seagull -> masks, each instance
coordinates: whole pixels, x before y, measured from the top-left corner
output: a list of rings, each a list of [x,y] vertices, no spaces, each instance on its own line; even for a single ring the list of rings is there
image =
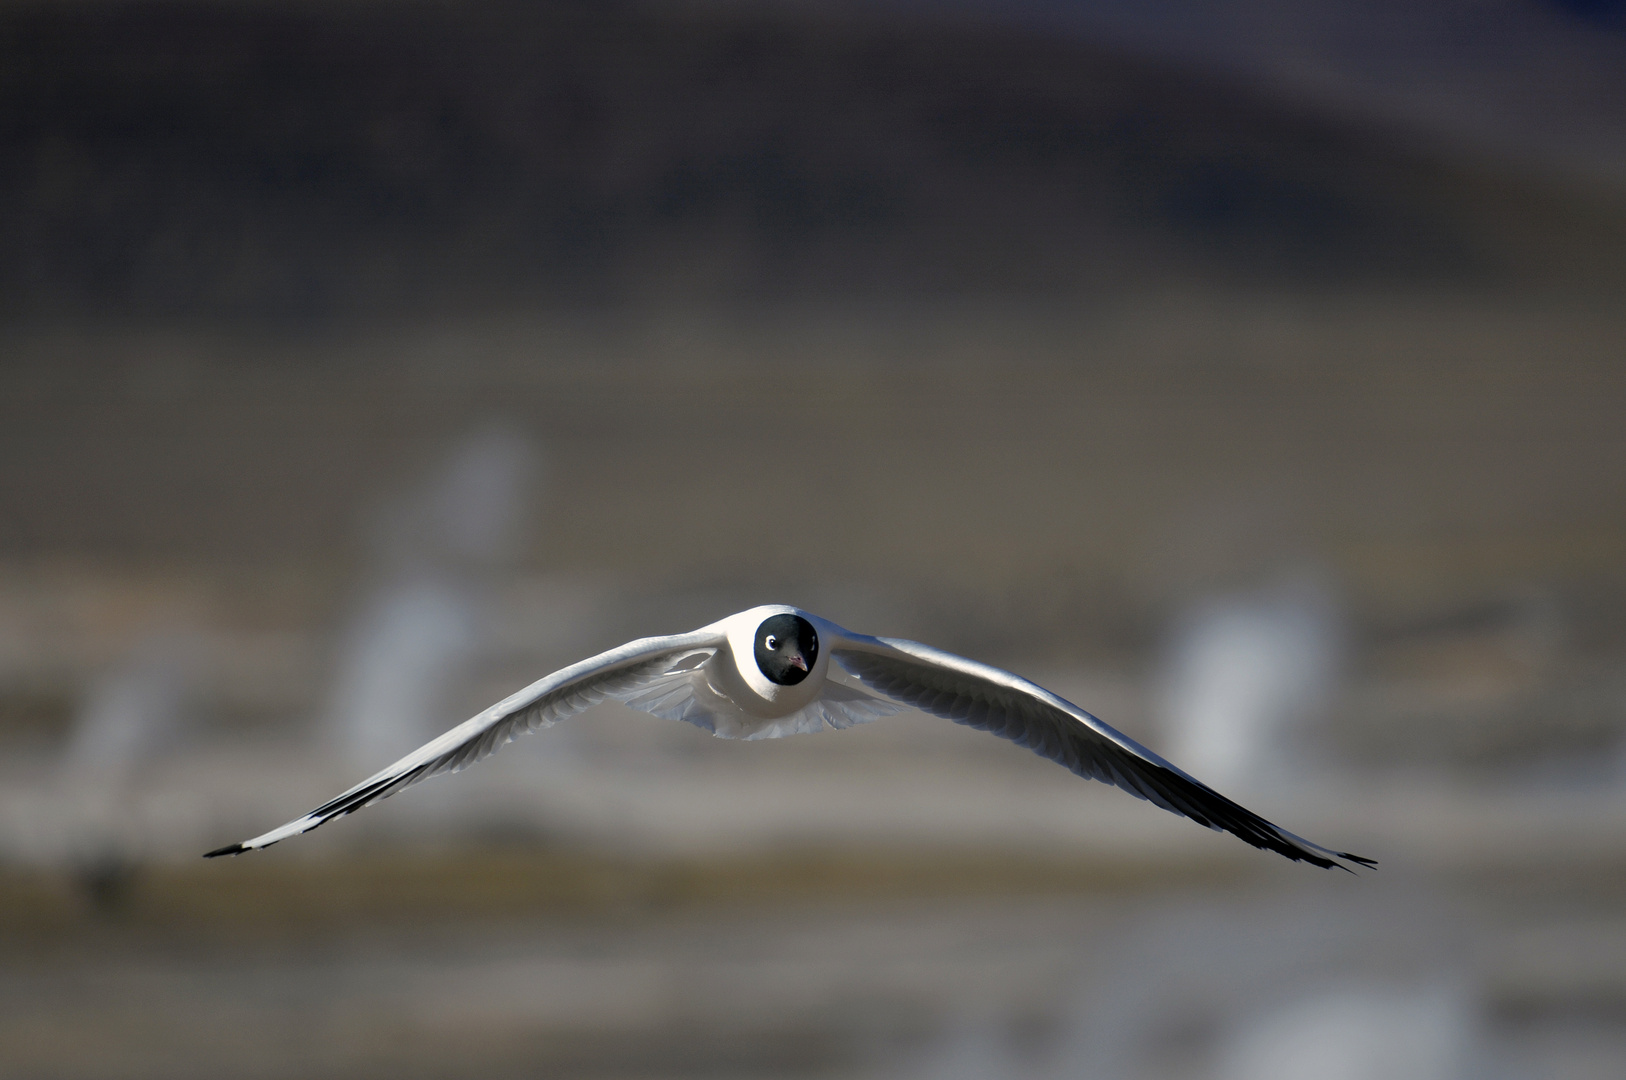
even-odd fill
[[[308,813],[258,837],[209,851],[206,859],[261,849],[361,809],[429,777],[467,768],[527,731],[540,730],[608,698],[663,718],[686,721],[723,738],[759,739],[845,728],[912,708],[1005,738],[1065,766],[1079,776],[1104,782],[1217,831],[1229,832],[1252,846],[1324,868],[1376,865],[1374,860],[1322,847],[1284,830],[1223,796],[1077,706],[1015,674],[915,642],[857,634],[795,606],[767,605],[740,612],[689,633],[638,639],[552,673],[473,717]]]

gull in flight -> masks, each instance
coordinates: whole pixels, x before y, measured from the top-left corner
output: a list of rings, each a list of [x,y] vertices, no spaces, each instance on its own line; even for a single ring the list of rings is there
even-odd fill
[[[264,848],[374,803],[433,775],[461,771],[525,732],[547,727],[608,698],[661,717],[686,721],[724,738],[759,739],[847,727],[913,708],[1008,739],[1065,766],[1082,777],[1102,781],[1217,831],[1230,832],[1248,844],[1321,867],[1372,866],[1374,860],[1321,847],[1285,831],[1220,794],[1072,703],[1014,674],[911,641],[861,635],[793,606],[769,605],[744,611],[686,634],[638,639],[555,672],[482,712],[298,819],[252,839],[206,853],[211,858]]]

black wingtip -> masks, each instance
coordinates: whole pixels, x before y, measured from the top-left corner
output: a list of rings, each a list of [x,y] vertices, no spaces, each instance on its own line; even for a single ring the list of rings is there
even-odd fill
[[[1359,870],[1374,868],[1378,865],[1376,860],[1371,859],[1345,852],[1333,852],[1334,859],[1315,860],[1317,864],[1327,868],[1335,867],[1349,873],[1354,874]],[[1356,864],[1354,867],[1347,865],[1345,861]]]
[[[204,854],[203,858],[213,858],[230,855],[235,855],[248,850],[242,843],[234,843],[211,851]]]

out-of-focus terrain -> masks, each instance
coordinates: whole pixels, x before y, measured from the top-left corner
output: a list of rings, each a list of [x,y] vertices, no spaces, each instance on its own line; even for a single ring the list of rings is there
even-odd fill
[[[1626,1058],[1626,543],[1621,192],[1497,164],[1215,78],[1054,36],[723,8],[489,9],[72,5],[10,8],[0,16],[0,282],[0,1077],[236,1076],[1617,1077]],[[1296,833],[1382,861],[1357,877],[1286,864],[975,732],[913,714],[822,736],[736,744],[607,704],[482,763],[257,856],[204,863],[197,854],[281,823],[520,685],[602,648],[775,600],[800,604],[859,631],[918,638],[1034,677]]]

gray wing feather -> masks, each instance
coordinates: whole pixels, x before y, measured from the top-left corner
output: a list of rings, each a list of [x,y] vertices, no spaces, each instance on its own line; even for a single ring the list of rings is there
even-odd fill
[[[1350,868],[1338,860],[1370,866],[1374,861],[1345,852],[1329,850],[1287,832],[1218,793],[1092,715],[1047,690],[1010,673],[910,641],[851,635],[833,650],[832,659],[871,690],[917,709],[1002,737],[1061,764],[1080,776],[1107,783],[1215,830],[1229,832],[1253,846],[1324,867]]]
[[[208,853],[210,857],[263,848],[374,803],[427,778],[447,772],[458,772],[495,752],[521,734],[545,728],[607,698],[630,700],[645,692],[684,694],[692,684],[695,657],[706,658],[726,643],[721,632],[704,630],[684,635],[640,639],[555,672],[466,721],[302,817],[264,835]]]
[[[828,728],[840,730],[901,712],[907,707],[888,698],[880,697],[830,679],[826,681],[820,697],[788,716],[762,724],[744,738],[753,740],[816,733]]]
[[[826,681],[818,698],[790,715],[774,719],[764,719],[747,714],[710,685],[705,665],[685,662],[667,676],[620,698],[624,703],[663,718],[685,721],[720,738],[755,740],[818,732],[828,728],[840,730],[903,711],[906,706],[831,678]],[[733,662],[725,657],[718,662]]]

